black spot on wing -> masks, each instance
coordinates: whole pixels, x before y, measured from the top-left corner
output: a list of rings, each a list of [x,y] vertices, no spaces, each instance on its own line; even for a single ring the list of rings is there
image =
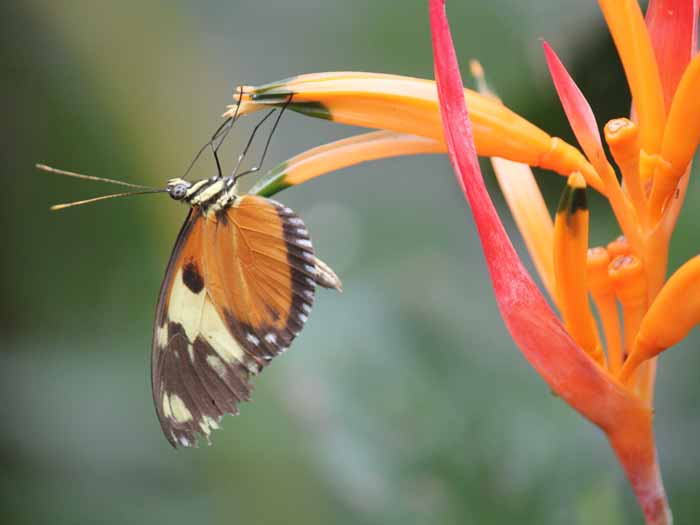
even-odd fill
[[[192,293],[197,294],[204,288],[204,280],[197,266],[194,262],[189,262],[183,267],[182,281]]]

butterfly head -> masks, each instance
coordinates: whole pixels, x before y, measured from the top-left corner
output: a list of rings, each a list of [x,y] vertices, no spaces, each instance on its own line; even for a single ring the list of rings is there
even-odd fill
[[[175,200],[183,200],[187,196],[188,192],[192,186],[192,183],[183,179],[179,178],[175,178],[169,180],[166,187],[166,190],[170,197]]]

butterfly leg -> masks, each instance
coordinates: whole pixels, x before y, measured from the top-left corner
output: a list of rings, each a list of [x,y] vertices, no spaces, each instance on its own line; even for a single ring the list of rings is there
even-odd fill
[[[238,99],[234,115],[226,119],[215,131],[209,141],[202,146],[189,165],[182,178],[186,178],[189,173],[202,154],[207,148],[211,147],[217,167],[218,176],[222,178],[222,171],[220,161],[218,157],[218,151],[238,118],[238,113],[244,91],[240,90]]]
[[[246,155],[251,144],[254,136],[258,129],[267,118],[273,114],[276,108],[272,109],[256,126],[244,150],[239,157],[237,164],[232,174],[235,180],[243,176],[259,171],[263,163],[271,142],[271,140],[285,111],[291,102],[294,94],[290,94],[289,97],[282,107],[274,123],[266,141],[261,157],[257,164],[253,167],[243,172],[236,174],[243,158]]]

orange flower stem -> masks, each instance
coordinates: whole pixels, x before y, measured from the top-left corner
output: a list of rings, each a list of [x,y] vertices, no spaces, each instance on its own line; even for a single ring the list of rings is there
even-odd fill
[[[622,364],[622,335],[614,290],[608,274],[608,267],[610,258],[605,248],[597,247],[588,250],[586,279],[588,286],[597,308],[604,331],[607,351],[609,369],[615,375],[619,374]]]
[[[638,127],[631,120],[624,118],[610,120],[604,127],[604,136],[617,165],[621,171],[626,189],[640,219],[645,215],[646,198],[642,189],[639,173],[639,134]]]
[[[613,211],[623,233],[635,252],[642,253],[643,241],[642,234],[639,221],[635,209],[627,196],[623,193],[613,168],[605,158],[590,159],[600,175],[604,185],[606,194],[608,198]]]
[[[619,426],[612,432],[608,433],[608,438],[615,453],[623,468],[642,509],[647,525],[671,525],[673,520],[668,503],[659,469],[652,427],[652,410],[643,413],[639,412]]]
[[[678,216],[682,208],[687,192],[690,177],[691,165],[689,165],[679,183],[677,188],[677,192],[673,197],[667,206],[667,210],[664,215],[660,229],[663,229],[663,235],[670,239],[671,236],[676,224]]]
[[[639,368],[637,375],[637,390],[640,396],[649,406],[653,406],[653,401],[655,377],[656,374],[657,358],[652,358],[652,359],[645,361]]]
[[[624,348],[627,360],[632,352],[636,336],[646,309],[647,301],[647,294],[644,268],[640,259],[633,255],[623,255],[615,258],[609,265],[609,276],[623,309],[624,327]]]

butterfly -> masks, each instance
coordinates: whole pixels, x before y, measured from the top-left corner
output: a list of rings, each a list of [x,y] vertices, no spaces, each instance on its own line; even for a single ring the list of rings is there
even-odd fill
[[[307,322],[314,302],[316,285],[341,290],[340,280],[330,267],[315,256],[308,230],[302,219],[289,208],[272,199],[237,192],[237,175],[225,176],[219,175],[193,182],[180,178],[170,179],[164,189],[150,189],[134,193],[167,192],[170,197],[189,206],[189,211],[175,243],[158,296],[152,341],[151,382],[155,410],[164,435],[173,447],[196,445],[202,437],[209,439],[211,431],[218,428],[224,414],[239,414],[239,404],[250,399],[252,389],[251,378],[261,372],[274,357],[286,351]],[[70,176],[134,185],[113,180],[83,175],[38,165],[40,169]],[[105,196],[53,207],[57,209],[111,197]]]
[[[302,219],[289,208],[273,200],[253,195],[238,195],[232,180],[218,177],[191,183],[178,178],[169,181],[167,187],[169,195],[190,205],[190,212],[179,234],[163,280],[157,307],[152,346],[152,389],[157,414],[166,438],[175,446],[194,444],[196,432],[208,436],[226,413],[237,414],[239,403],[250,399],[251,389],[250,378],[259,373],[274,357],[287,350],[308,319],[313,305],[316,284],[338,288],[339,282],[330,268],[315,257],[308,231]]]

